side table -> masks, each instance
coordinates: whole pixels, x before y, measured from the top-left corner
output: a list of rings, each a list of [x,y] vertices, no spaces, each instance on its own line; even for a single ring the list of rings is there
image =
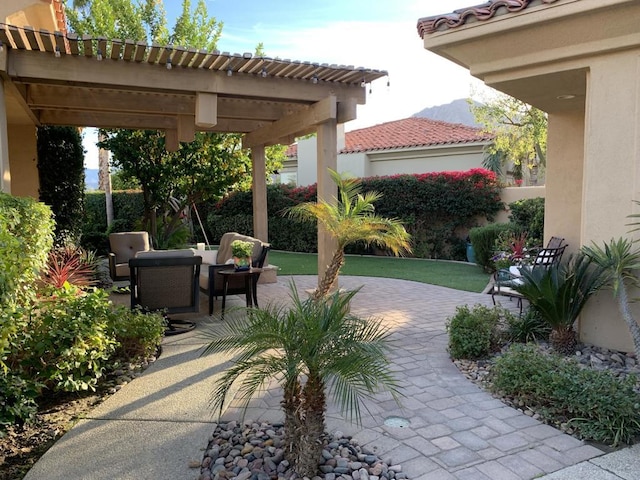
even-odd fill
[[[253,268],[246,270],[236,271],[235,269],[219,270],[217,273],[223,277],[223,290],[221,311],[223,317],[224,315],[229,279],[232,277],[240,277],[244,278],[245,285],[246,305],[248,307],[258,307],[257,294],[257,284],[259,276],[264,270],[261,268]]]

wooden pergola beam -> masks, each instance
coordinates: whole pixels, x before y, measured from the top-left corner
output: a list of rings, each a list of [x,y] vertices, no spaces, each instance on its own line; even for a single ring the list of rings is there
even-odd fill
[[[14,81],[85,86],[120,88],[127,90],[135,90],[174,93],[200,92],[234,96],[245,98],[266,98],[274,100],[285,100],[295,99],[299,102],[316,102],[333,93],[339,100],[351,98],[362,104],[366,101],[364,89],[346,84],[315,84],[284,78],[265,78],[253,75],[236,75],[229,77],[223,72],[203,69],[175,68],[169,73],[159,65],[142,62],[137,64],[132,69],[130,62],[97,61],[93,58],[65,55],[59,57],[26,50],[11,50],[11,60],[8,65],[8,74]]]
[[[243,148],[249,148],[260,145],[269,145],[274,144],[276,140],[285,137],[295,136],[312,128],[328,120],[337,118],[337,100],[335,96],[331,95],[324,99],[310,106],[305,109],[285,117],[269,125],[258,130],[253,131],[244,136],[243,141]]]

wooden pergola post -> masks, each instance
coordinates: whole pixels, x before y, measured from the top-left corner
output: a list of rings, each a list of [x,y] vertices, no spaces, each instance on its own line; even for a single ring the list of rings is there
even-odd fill
[[[318,201],[322,200],[332,203],[337,201],[337,187],[329,174],[329,169],[337,170],[337,122],[336,118],[332,118],[318,125],[317,134],[317,191]],[[321,224],[318,224],[318,286],[322,280],[324,272],[331,261],[332,254],[335,250],[336,246],[336,241],[326,230]]]
[[[267,202],[266,175],[266,168],[265,145],[258,145],[251,148],[252,170],[253,204],[253,233],[255,237],[265,242],[268,242],[268,225]]]
[[[7,124],[7,116],[5,98],[4,79],[0,76],[0,191],[11,194],[11,181],[9,158]]]

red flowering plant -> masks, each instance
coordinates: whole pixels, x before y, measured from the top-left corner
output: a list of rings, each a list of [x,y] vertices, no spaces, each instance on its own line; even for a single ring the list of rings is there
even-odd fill
[[[497,270],[508,268],[511,266],[521,266],[527,264],[530,258],[528,253],[529,243],[527,236],[527,232],[504,232],[497,237],[496,242],[496,253],[491,259],[494,263]]]

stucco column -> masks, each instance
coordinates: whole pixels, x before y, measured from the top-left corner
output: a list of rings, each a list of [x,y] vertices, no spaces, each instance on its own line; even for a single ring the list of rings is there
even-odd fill
[[[268,225],[267,202],[266,175],[266,164],[265,149],[264,144],[251,148],[252,168],[253,208],[253,236],[265,242],[268,242]]]
[[[11,180],[9,158],[8,138],[7,129],[7,119],[5,97],[4,81],[0,76],[0,190],[5,193],[11,193]]]
[[[337,170],[337,121],[333,119],[318,125],[317,136],[317,190],[318,200],[333,201],[337,198],[337,188],[329,174],[328,169]],[[318,225],[318,281],[320,282],[328,264],[330,263],[333,252],[336,247],[336,242],[321,225]]]
[[[546,188],[545,205],[544,244],[553,236],[562,237],[568,244],[567,254],[579,250],[582,244],[581,232],[582,218],[584,139],[584,109],[579,111],[548,114],[548,125],[547,160],[545,179]]]
[[[601,246],[613,238],[637,238],[638,233],[629,233],[629,214],[640,212],[632,200],[640,200],[639,190],[640,184],[640,115],[640,57],[637,50],[594,59],[588,76],[587,89],[587,109],[585,123],[585,133],[584,170],[581,231],[583,244],[594,242]],[[629,333],[616,307],[611,290],[605,290],[587,304],[585,311],[580,320],[580,334],[583,341],[618,350],[631,351],[632,345]],[[632,306],[636,318],[640,318],[640,305],[636,304]],[[637,292],[632,292],[631,297],[637,296]]]

